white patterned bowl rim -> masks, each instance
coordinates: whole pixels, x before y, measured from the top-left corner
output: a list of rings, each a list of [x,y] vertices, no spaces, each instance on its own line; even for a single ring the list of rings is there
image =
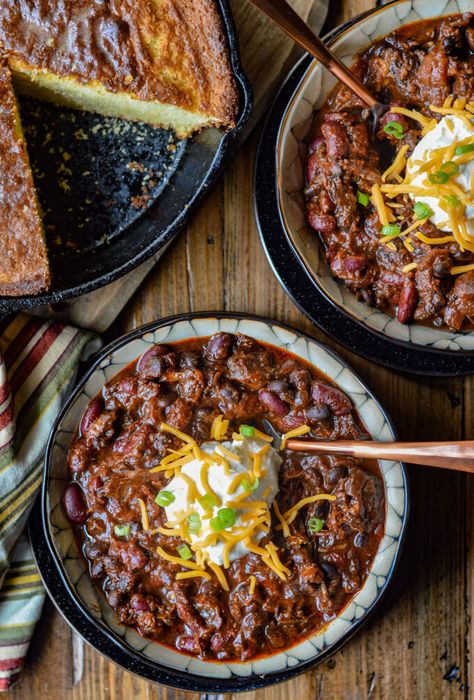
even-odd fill
[[[463,333],[429,327],[414,323],[405,325],[400,323],[394,318],[357,300],[344,284],[335,280],[326,262],[316,234],[306,224],[304,212],[304,162],[307,150],[306,140],[313,124],[315,113],[323,104],[337,81],[314,60],[309,66],[289,102],[280,127],[276,157],[278,196],[281,222],[291,246],[306,271],[325,297],[344,312],[361,324],[397,342],[445,351],[474,351],[474,331]],[[400,0],[369,13],[336,35],[330,43],[332,48],[345,64],[351,64],[357,54],[375,40],[403,25],[422,19],[473,10],[472,0]]]
[[[43,490],[42,514],[47,543],[65,584],[81,611],[100,629],[104,630],[123,648],[171,674],[185,674],[189,677],[205,677],[216,691],[237,684],[237,691],[285,678],[289,672],[298,672],[319,661],[340,646],[358,627],[379,600],[394,570],[406,524],[408,495],[403,465],[398,462],[381,462],[387,505],[385,532],[368,578],[363,587],[339,616],[323,630],[285,651],[244,663],[201,661],[139,636],[134,630],[118,624],[112,610],[103,596],[99,595],[86,572],[83,560],[77,549],[72,530],[62,511],[61,502],[64,489],[69,480],[66,458],[68,447],[86,405],[116,373],[155,343],[169,343],[191,338],[208,336],[219,331],[234,333],[239,332],[290,351],[320,369],[350,396],[362,419],[373,438],[381,441],[396,439],[390,420],[371,393],[343,360],[330,349],[304,334],[276,322],[246,315],[213,313],[167,319],[131,332],[105,349],[71,396],[52,431],[47,449]]]

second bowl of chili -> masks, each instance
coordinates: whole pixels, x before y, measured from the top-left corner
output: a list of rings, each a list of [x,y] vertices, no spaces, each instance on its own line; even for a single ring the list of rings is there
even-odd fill
[[[104,352],[69,401],[50,439],[43,496],[44,527],[52,558],[64,581],[64,592],[54,600],[64,610],[64,596],[75,602],[76,611],[67,617],[74,626],[77,616],[86,639],[106,638],[106,654],[123,664],[124,655],[141,675],[181,688],[212,692],[242,690],[282,680],[323,659],[353,633],[381,597],[396,562],[406,520],[407,498],[403,468],[400,464],[374,464],[293,455],[274,450],[263,430],[263,416],[279,431],[331,437],[370,436],[381,440],[394,438],[389,420],[366,388],[340,358],[311,339],[272,322],[249,317],[196,315],[162,322],[140,329],[117,341]],[[179,499],[187,498],[193,510],[180,520],[177,508]]]

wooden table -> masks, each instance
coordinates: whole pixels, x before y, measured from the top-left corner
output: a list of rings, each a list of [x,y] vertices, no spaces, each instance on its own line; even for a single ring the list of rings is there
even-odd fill
[[[388,595],[372,620],[340,651],[315,670],[286,684],[241,696],[242,700],[327,699],[398,698],[402,700],[468,698],[474,679],[469,653],[473,651],[473,591],[474,579],[473,494],[472,478],[415,467],[409,469],[412,491],[411,521],[401,565]],[[290,302],[275,279],[261,248],[253,215],[252,176],[257,134],[253,135],[192,222],[147,279],[115,324],[114,332],[125,331],[148,321],[179,312],[222,309],[253,312],[290,323],[331,345],[347,359],[372,388],[390,412],[402,439],[413,440],[474,438],[474,379],[447,379],[419,378],[389,371],[357,357],[316,331]],[[143,682],[110,663],[88,647],[84,651],[84,673],[81,681],[74,684],[73,655],[73,633],[49,602],[31,648],[28,666],[18,687],[9,694],[16,700],[110,700],[183,700],[187,695]],[[330,27],[371,6],[371,0],[331,0]],[[189,700],[198,700],[198,695],[188,695]]]

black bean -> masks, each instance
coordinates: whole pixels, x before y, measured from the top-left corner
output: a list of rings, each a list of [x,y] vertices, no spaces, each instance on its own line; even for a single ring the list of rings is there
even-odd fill
[[[315,423],[321,421],[326,420],[330,417],[331,413],[327,405],[319,404],[314,404],[305,411],[308,422]]]

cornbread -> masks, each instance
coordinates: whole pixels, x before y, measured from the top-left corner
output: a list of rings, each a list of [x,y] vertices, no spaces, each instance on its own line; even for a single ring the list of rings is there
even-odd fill
[[[2,0],[0,19],[0,39],[8,56],[16,87],[29,95],[66,106],[130,120],[136,120],[175,130],[179,137],[185,137],[209,125],[233,127],[238,104],[238,97],[230,65],[220,19],[213,0],[78,0]]]
[[[41,220],[39,215],[35,189],[31,172],[9,69],[5,58],[0,56],[0,249],[0,294],[6,296],[14,296],[39,293],[49,287],[49,270]]]

